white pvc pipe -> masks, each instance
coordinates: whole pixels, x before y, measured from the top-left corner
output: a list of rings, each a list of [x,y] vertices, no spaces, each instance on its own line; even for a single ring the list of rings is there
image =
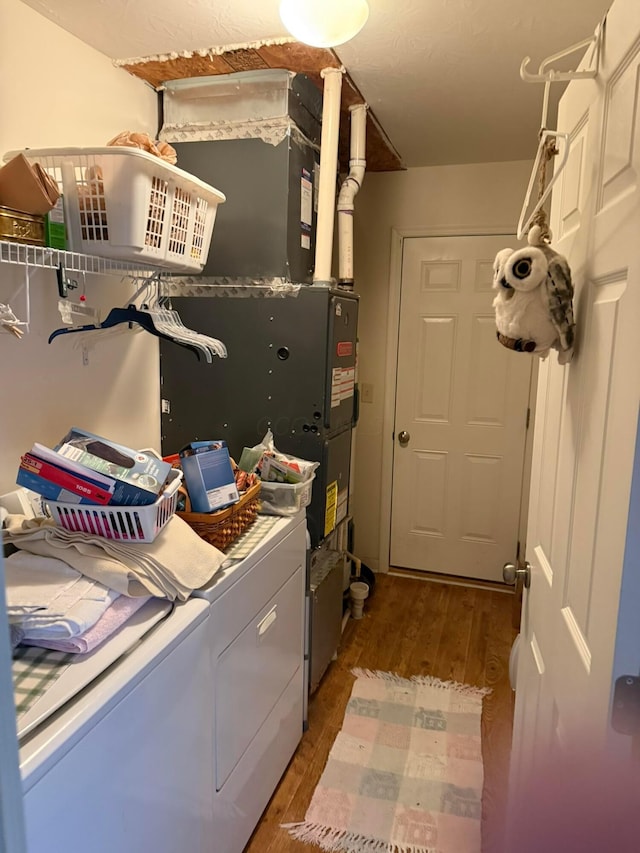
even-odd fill
[[[359,104],[350,106],[351,124],[349,173],[341,187],[338,200],[339,274],[339,284],[344,287],[353,288],[354,279],[353,272],[353,223],[354,199],[362,184],[366,166],[365,152],[366,148],[366,118],[367,104]]]
[[[318,204],[314,282],[330,283],[331,277],[336,181],[338,158],[341,88],[344,69],[326,68],[320,73],[324,81],[319,183],[318,192]]]

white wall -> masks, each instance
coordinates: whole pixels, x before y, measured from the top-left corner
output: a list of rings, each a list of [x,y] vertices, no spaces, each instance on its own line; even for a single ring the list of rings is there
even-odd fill
[[[46,343],[50,332],[61,325],[55,271],[39,269],[31,273],[31,325],[29,334],[19,341],[9,334],[0,333],[0,494],[13,489],[20,455],[36,441],[52,445],[74,424],[131,446],[160,446],[158,341],[146,333],[121,335],[109,342],[96,345],[89,355],[88,366],[82,365],[82,353],[73,348],[74,335]],[[0,31],[0,157],[11,150],[28,147],[101,146],[123,129],[140,130],[155,135],[157,128],[157,95],[151,87],[112,65],[111,61],[16,0],[2,3]],[[134,291],[130,282],[96,276],[86,276],[87,304],[104,306],[103,317],[111,306],[125,305]],[[17,293],[25,278],[24,268],[1,263],[0,268],[0,302],[10,302],[16,314],[23,319],[26,309],[23,293]]]
[[[389,523],[389,519],[380,517],[381,468],[383,441],[391,441],[391,435],[382,437],[385,392],[393,393],[394,389],[385,389],[386,343],[389,303],[390,256],[392,229],[463,229],[470,234],[476,229],[494,227],[515,231],[532,164],[527,162],[415,168],[402,172],[367,174],[361,191],[356,198],[354,249],[356,290],[361,296],[359,318],[359,383],[373,384],[373,403],[361,403],[356,442],[354,495],[352,505],[355,528],[355,547],[358,556],[374,570],[387,570],[387,555],[379,555],[379,525]]]

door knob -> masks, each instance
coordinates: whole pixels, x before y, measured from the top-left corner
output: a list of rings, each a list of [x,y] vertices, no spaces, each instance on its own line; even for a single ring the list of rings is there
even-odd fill
[[[399,433],[398,438],[399,444],[404,447],[406,447],[410,440],[410,435],[407,431],[403,430]]]
[[[515,585],[519,579],[522,581],[526,589],[530,588],[531,578],[531,567],[529,562],[525,561],[523,567],[519,567],[512,563],[505,563],[503,567],[503,579],[506,584]]]

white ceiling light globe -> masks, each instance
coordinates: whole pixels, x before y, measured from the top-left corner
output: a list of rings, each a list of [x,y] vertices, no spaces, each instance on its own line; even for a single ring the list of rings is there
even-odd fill
[[[280,17],[286,28],[299,41],[315,47],[332,47],[347,42],[359,32],[367,21],[369,10],[367,0],[280,0]]]

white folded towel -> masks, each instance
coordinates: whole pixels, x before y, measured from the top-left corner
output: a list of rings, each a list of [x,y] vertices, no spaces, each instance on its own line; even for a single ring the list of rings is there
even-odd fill
[[[52,601],[75,584],[82,577],[80,573],[61,560],[48,557],[41,557],[18,551],[5,559],[5,574],[7,609],[9,614],[43,610],[49,607]]]
[[[24,551],[20,551],[7,559],[6,574],[7,599],[13,602],[13,610],[8,614],[11,622],[19,625],[27,639],[55,638],[60,639],[72,638],[85,632],[97,622],[109,606],[119,597],[120,593],[84,576],[59,559],[37,555]],[[31,612],[20,610],[20,602],[25,600],[34,601],[39,599],[42,603],[48,599],[49,603]]]
[[[121,595],[104,613],[96,623],[81,635],[67,639],[58,640],[54,639],[25,640],[25,645],[32,645],[59,651],[84,654],[91,651],[111,636],[148,601],[150,597],[133,598]]]
[[[47,639],[66,640],[80,636],[89,630],[99,621],[106,611],[121,595],[114,590],[110,590],[100,584],[94,583],[88,598],[82,598],[71,607],[65,616],[54,619],[41,619],[37,616],[30,617],[28,621],[21,624],[25,640],[43,640]]]
[[[178,516],[174,515],[153,543],[125,543],[58,527],[50,520],[42,518],[27,519],[23,516],[10,515],[4,532],[6,541],[30,553],[57,557],[85,575],[126,595],[133,597],[151,595],[171,599],[186,600],[193,590],[205,585],[220,567],[225,558],[222,552],[205,542]]]

